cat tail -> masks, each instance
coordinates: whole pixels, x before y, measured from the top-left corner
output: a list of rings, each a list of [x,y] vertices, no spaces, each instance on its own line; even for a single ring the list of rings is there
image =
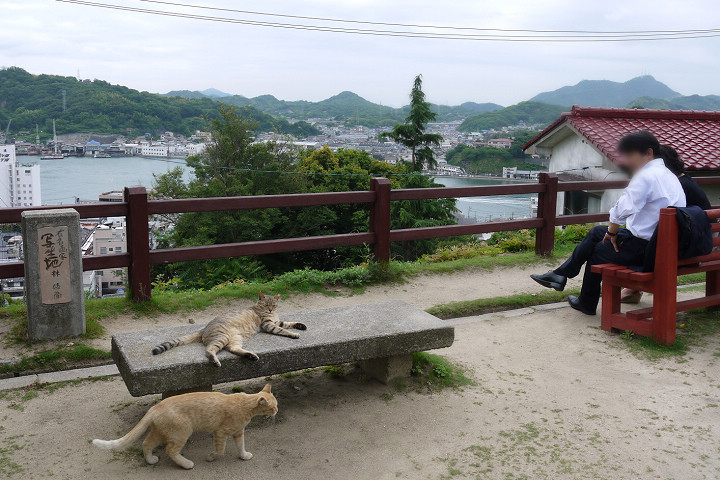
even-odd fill
[[[194,333],[170,341],[159,344],[152,349],[152,354],[157,355],[162,353],[172,348],[182,345],[191,343],[202,342],[202,331]]]
[[[98,448],[111,450],[124,449],[140,439],[141,437],[150,426],[155,416],[151,409],[138,423],[134,428],[129,431],[126,435],[118,439],[107,441],[109,440],[93,439],[92,444]]]

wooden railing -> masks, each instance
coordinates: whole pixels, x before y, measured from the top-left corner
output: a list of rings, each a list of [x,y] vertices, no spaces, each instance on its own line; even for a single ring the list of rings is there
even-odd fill
[[[384,178],[372,178],[370,191],[365,191],[164,200],[149,200],[145,187],[125,187],[123,202],[72,205],[79,213],[81,218],[126,217],[128,252],[123,254],[83,256],[83,270],[94,270],[127,267],[130,287],[134,301],[144,301],[151,297],[150,265],[156,264],[323,249],[366,244],[372,244],[375,261],[383,262],[390,261],[390,244],[393,242],[526,229],[535,229],[537,233],[535,249],[538,255],[549,255],[553,253],[555,226],[607,221],[608,213],[556,215],[558,192],[589,190],[596,191],[624,188],[628,181],[599,181],[559,182],[555,174],[542,173],[538,183],[455,187],[405,189],[391,189],[389,180]],[[369,230],[365,232],[223,244],[150,250],[149,231],[149,215],[230,210],[243,210],[347,204],[367,204],[370,211]],[[539,202],[537,218],[531,218],[481,223],[392,230],[390,219],[392,201],[509,195],[515,194],[537,194]],[[20,223],[22,211],[65,208],[69,206],[43,206],[39,207],[0,209],[0,224]],[[24,273],[23,262],[0,263],[0,278],[22,277]],[[695,179],[701,184],[720,185],[720,177],[705,177]]]

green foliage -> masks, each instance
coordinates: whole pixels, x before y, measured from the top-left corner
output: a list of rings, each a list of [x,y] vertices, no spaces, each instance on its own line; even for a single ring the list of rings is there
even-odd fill
[[[467,370],[462,366],[452,363],[445,358],[441,356],[424,352],[417,352],[413,354],[413,362],[411,372],[416,381],[423,385],[433,389],[456,388],[476,383],[471,378],[467,376]]]
[[[687,110],[710,111],[716,111],[720,110],[720,96],[716,95],[709,95],[705,96],[697,95],[681,96],[670,99],[662,99],[649,96],[642,96],[634,100],[627,105],[628,108],[641,108],[667,110]]]
[[[427,123],[436,120],[437,116],[431,109],[430,103],[425,100],[425,95],[422,89],[422,78],[419,74],[415,79],[410,96],[411,101],[408,115],[403,123],[395,125],[390,132],[383,132],[380,136],[389,138],[410,149],[412,154],[411,161],[413,171],[420,171],[427,165],[430,169],[437,165],[432,147],[439,146],[443,135],[426,133]]]
[[[372,158],[367,152],[355,150],[341,150],[335,153],[326,147],[318,151],[304,152],[295,164],[290,153],[271,143],[255,143],[251,133],[255,127],[231,107],[221,108],[221,117],[213,121],[211,129],[215,139],[202,156],[188,158],[188,163],[195,171],[194,179],[185,184],[181,171],[177,169],[156,177],[154,188],[157,196],[164,198],[195,198],[368,190],[372,176],[389,176],[394,188],[423,188],[437,186],[431,178],[420,175],[396,175],[407,172],[407,166],[393,166]],[[254,210],[187,213],[173,219],[176,228],[160,240],[161,247],[206,245],[283,238],[292,238],[367,231],[369,219],[367,205],[348,205]],[[207,288],[227,280],[241,279],[264,280],[281,273],[306,268],[333,270],[363,263],[370,253],[367,245],[327,250],[191,262],[155,267],[155,274],[164,279],[177,277],[182,288]],[[454,199],[392,202],[392,229],[454,224]],[[393,256],[412,260],[434,249],[437,244],[436,239],[393,246]],[[298,172],[313,175],[279,174],[275,171]]]
[[[37,123],[44,132],[52,131],[52,118],[57,119],[57,130],[59,134],[76,132],[117,133],[141,135],[147,132],[157,134],[168,130],[186,135],[198,130],[206,130],[209,122],[218,117],[218,102],[206,97],[193,99],[176,96],[163,96],[135,90],[99,80],[79,82],[76,78],[53,75],[33,75],[17,67],[0,69],[0,125],[5,125],[12,118],[12,131],[25,130],[34,131]],[[261,131],[275,131],[302,136],[319,132],[305,122],[290,124],[287,120],[275,118],[248,106],[242,114],[256,123]],[[67,110],[62,109],[62,91],[66,92]]]
[[[471,132],[495,129],[500,129],[507,126],[513,126],[523,122],[527,125],[548,124],[557,119],[563,112],[569,110],[565,107],[534,101],[526,101],[495,111],[484,113],[467,118],[457,129],[461,131]]]
[[[502,248],[496,245],[491,246],[483,242],[470,241],[447,245],[437,249],[431,254],[427,254],[422,257],[422,261],[431,263],[453,261],[453,260],[474,258],[480,256],[491,256],[500,254],[505,252]]]
[[[491,235],[487,242],[490,245],[496,245],[504,251],[513,253],[515,252],[530,251],[535,249],[535,230],[520,230],[516,231],[496,232]]]
[[[576,225],[569,225],[561,229],[555,229],[555,241],[556,245],[575,245],[581,242],[595,225],[596,224],[580,224]]]
[[[329,376],[335,378],[342,378],[346,375],[345,366],[343,365],[334,365],[330,366],[325,366],[321,369]]]
[[[454,165],[463,166],[469,173],[478,174],[501,174],[504,166],[511,168],[516,167],[521,170],[531,170],[535,171],[544,170],[545,167],[539,164],[529,162],[523,159],[525,156],[519,150],[520,143],[516,140],[511,149],[507,149],[491,147],[473,147],[466,145],[459,145],[446,153],[446,160],[449,164]],[[516,159],[513,154],[522,156]]]

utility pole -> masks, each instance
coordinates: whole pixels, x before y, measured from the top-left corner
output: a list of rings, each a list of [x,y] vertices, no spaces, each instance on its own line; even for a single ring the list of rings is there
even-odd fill
[[[66,90],[62,90],[62,109],[64,113],[66,110]]]

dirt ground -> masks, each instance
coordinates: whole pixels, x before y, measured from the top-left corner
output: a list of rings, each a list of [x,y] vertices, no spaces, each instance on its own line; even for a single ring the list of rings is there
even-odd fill
[[[209,433],[194,434],[183,453],[197,463],[193,471],[181,471],[161,451],[159,465],[146,466],[137,448],[115,454],[93,448],[88,442],[94,438],[117,438],[129,430],[159,397],[131,398],[119,377],[38,390],[6,392],[0,402],[0,477],[19,479],[215,478],[332,479],[580,479],[711,479],[720,477],[720,344],[716,338],[683,357],[652,362],[632,356],[620,338],[599,330],[599,317],[586,317],[568,308],[504,318],[487,316],[457,325],[455,345],[438,353],[466,366],[477,384],[457,390],[430,392],[364,381],[356,372],[338,379],[319,372],[270,379],[280,404],[279,422],[272,426],[261,418],[247,430],[247,448],[256,456],[246,463],[238,459],[234,445],[228,445],[228,455],[210,464],[203,460],[212,447]],[[239,383],[249,391],[258,390],[263,380]],[[219,390],[227,392],[232,385],[222,385]]]

